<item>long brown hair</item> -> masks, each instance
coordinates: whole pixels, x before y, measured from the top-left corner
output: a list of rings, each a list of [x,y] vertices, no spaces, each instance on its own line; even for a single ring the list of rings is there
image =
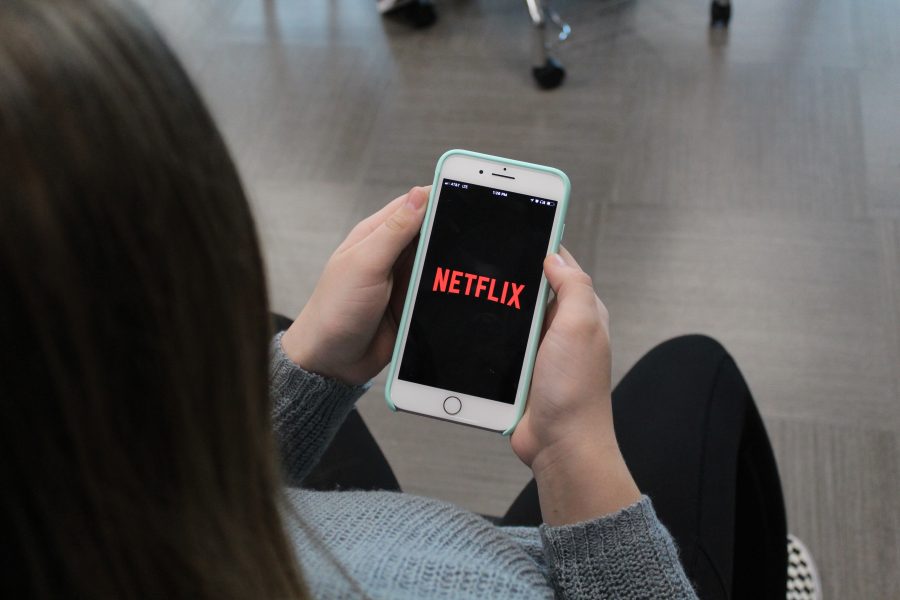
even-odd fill
[[[252,598],[303,597],[305,593],[279,515],[279,487],[267,392],[269,321],[261,257],[248,205],[236,170],[211,118],[175,57],[139,9],[113,0],[1,0],[0,5],[0,547],[0,596],[65,597]]]

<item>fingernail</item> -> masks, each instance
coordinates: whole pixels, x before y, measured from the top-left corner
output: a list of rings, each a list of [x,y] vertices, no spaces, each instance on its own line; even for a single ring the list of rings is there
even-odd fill
[[[413,210],[417,210],[421,208],[425,202],[426,196],[420,188],[416,188],[408,193],[407,202],[407,206],[413,209]]]
[[[558,253],[554,253],[556,254],[553,254],[554,260],[558,265],[562,266],[566,266],[566,263],[562,256]]]

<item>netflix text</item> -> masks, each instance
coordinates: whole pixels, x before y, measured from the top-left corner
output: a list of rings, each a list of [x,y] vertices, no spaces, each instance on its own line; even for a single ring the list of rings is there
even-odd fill
[[[525,286],[513,282],[505,281],[501,282],[495,278],[454,270],[437,267],[433,285],[432,291],[471,296],[489,301],[496,302],[521,310],[519,298]]]

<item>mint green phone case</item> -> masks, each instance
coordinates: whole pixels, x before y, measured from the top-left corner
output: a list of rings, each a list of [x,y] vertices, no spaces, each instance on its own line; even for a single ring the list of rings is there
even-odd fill
[[[568,206],[571,184],[565,173],[555,168],[464,150],[455,149],[444,153],[438,161],[422,229],[398,332],[405,331],[412,308],[412,301],[414,290],[414,284],[418,279],[418,271],[425,252],[425,230],[431,219],[434,206],[435,195],[440,183],[439,179],[444,161],[452,155],[463,155],[479,159],[485,159],[509,165],[543,171],[554,174],[561,178],[564,184],[564,194],[558,208],[562,224],[558,229],[551,245],[551,252],[557,252],[565,227],[565,217]],[[518,408],[513,421],[501,435],[510,436],[523,415],[532,375],[538,344],[534,343],[539,335],[543,321],[549,287],[543,275],[541,285],[542,289],[536,306],[537,324],[530,336],[531,349],[526,358],[526,366],[525,371],[526,383],[516,401]],[[398,411],[391,398],[391,388],[397,374],[402,336],[398,334],[390,366],[385,392],[386,401],[391,411]]]

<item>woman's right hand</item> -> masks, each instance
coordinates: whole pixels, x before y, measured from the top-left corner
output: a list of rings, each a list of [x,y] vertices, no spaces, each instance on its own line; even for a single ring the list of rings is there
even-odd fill
[[[512,448],[522,461],[532,468],[537,483],[544,522],[553,525],[580,522],[614,512],[637,501],[641,497],[619,450],[613,426],[611,402],[611,362],[607,310],[594,292],[591,280],[567,250],[561,248],[560,253],[548,256],[544,263],[544,271],[556,297],[548,307],[542,339],[538,351],[526,410],[511,439]]]

